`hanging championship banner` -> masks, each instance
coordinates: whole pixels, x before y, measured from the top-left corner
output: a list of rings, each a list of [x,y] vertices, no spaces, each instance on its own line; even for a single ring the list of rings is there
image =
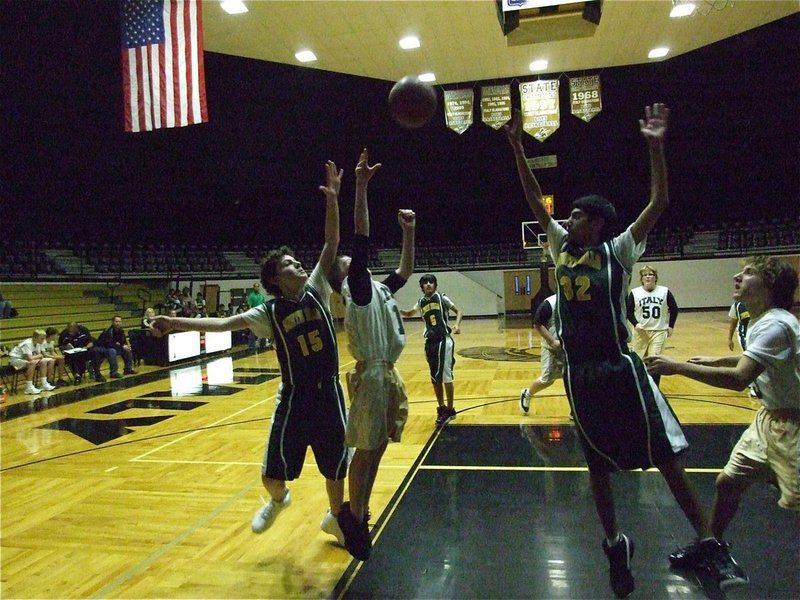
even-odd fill
[[[512,108],[509,85],[497,85],[493,86],[481,86],[481,117],[483,122],[496,130],[500,128],[510,120]]]
[[[523,130],[530,135],[542,142],[556,131],[560,125],[560,117],[558,97],[559,87],[559,79],[554,80],[539,80],[530,82],[520,83],[520,98],[521,98]]]
[[[572,114],[588,123],[592,118],[601,112],[602,108],[602,103],[600,81],[599,75],[593,75],[593,76],[569,78],[571,111]]]
[[[444,102],[446,126],[460,135],[469,128],[473,122],[473,115],[474,93],[472,89],[463,89],[459,90],[444,91]]]

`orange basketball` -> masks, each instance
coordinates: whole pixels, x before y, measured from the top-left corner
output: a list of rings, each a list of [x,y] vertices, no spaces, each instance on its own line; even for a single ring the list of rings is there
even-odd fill
[[[437,103],[436,92],[432,86],[419,80],[417,76],[405,76],[395,84],[389,94],[388,102],[392,118],[401,126],[411,129],[419,128],[428,123],[436,111]]]

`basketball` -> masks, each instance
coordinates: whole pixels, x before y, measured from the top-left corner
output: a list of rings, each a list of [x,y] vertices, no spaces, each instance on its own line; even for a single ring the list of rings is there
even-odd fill
[[[428,123],[436,111],[437,97],[434,88],[428,84],[419,80],[417,76],[405,76],[394,85],[389,94],[388,102],[392,118],[403,127],[411,129],[419,128]]]

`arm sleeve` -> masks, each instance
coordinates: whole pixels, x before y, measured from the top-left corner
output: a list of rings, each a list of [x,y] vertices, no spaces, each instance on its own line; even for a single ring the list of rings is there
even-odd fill
[[[534,314],[533,321],[534,325],[540,325],[546,327],[548,322],[552,316],[553,312],[550,303],[546,301],[544,301],[539,304]]]
[[[369,245],[369,239],[367,236],[356,234],[354,240],[353,253],[348,275],[348,283],[352,299],[355,304],[359,306],[367,306],[371,300],[372,292],[371,278],[368,269]]]
[[[638,322],[635,316],[635,304],[632,292],[629,292],[626,301],[626,315],[629,322],[635,327],[638,323]]]
[[[390,290],[393,295],[395,293],[406,284],[407,280],[405,279],[396,272],[392,272],[391,274],[384,279],[382,283],[387,286]]]
[[[668,289],[667,294],[667,303],[669,310],[669,327],[674,328],[679,312],[679,308],[675,299],[672,293]]]

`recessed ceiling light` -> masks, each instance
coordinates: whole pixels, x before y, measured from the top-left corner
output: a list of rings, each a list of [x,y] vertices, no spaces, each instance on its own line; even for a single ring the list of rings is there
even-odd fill
[[[694,12],[696,7],[695,3],[691,2],[675,2],[669,16],[673,18],[677,18],[689,16]]]
[[[651,49],[648,55],[648,58],[661,58],[665,56],[669,53],[669,48],[665,47],[659,47]]]
[[[240,14],[248,12],[248,10],[244,3],[240,0],[222,0],[220,3],[220,7],[229,14]]]
[[[420,46],[420,42],[418,38],[414,36],[407,36],[409,37],[402,38],[399,42],[400,47],[405,50],[419,48]]]
[[[419,75],[418,77],[420,81],[427,82],[432,82],[436,80],[436,77],[434,73],[430,72],[426,73],[424,73]]]
[[[539,59],[541,60],[536,60],[530,63],[529,68],[532,71],[545,71],[548,67],[548,61],[543,59]]]
[[[304,63],[316,61],[317,59],[316,55],[310,50],[303,50],[296,53],[295,56],[297,60]]]

